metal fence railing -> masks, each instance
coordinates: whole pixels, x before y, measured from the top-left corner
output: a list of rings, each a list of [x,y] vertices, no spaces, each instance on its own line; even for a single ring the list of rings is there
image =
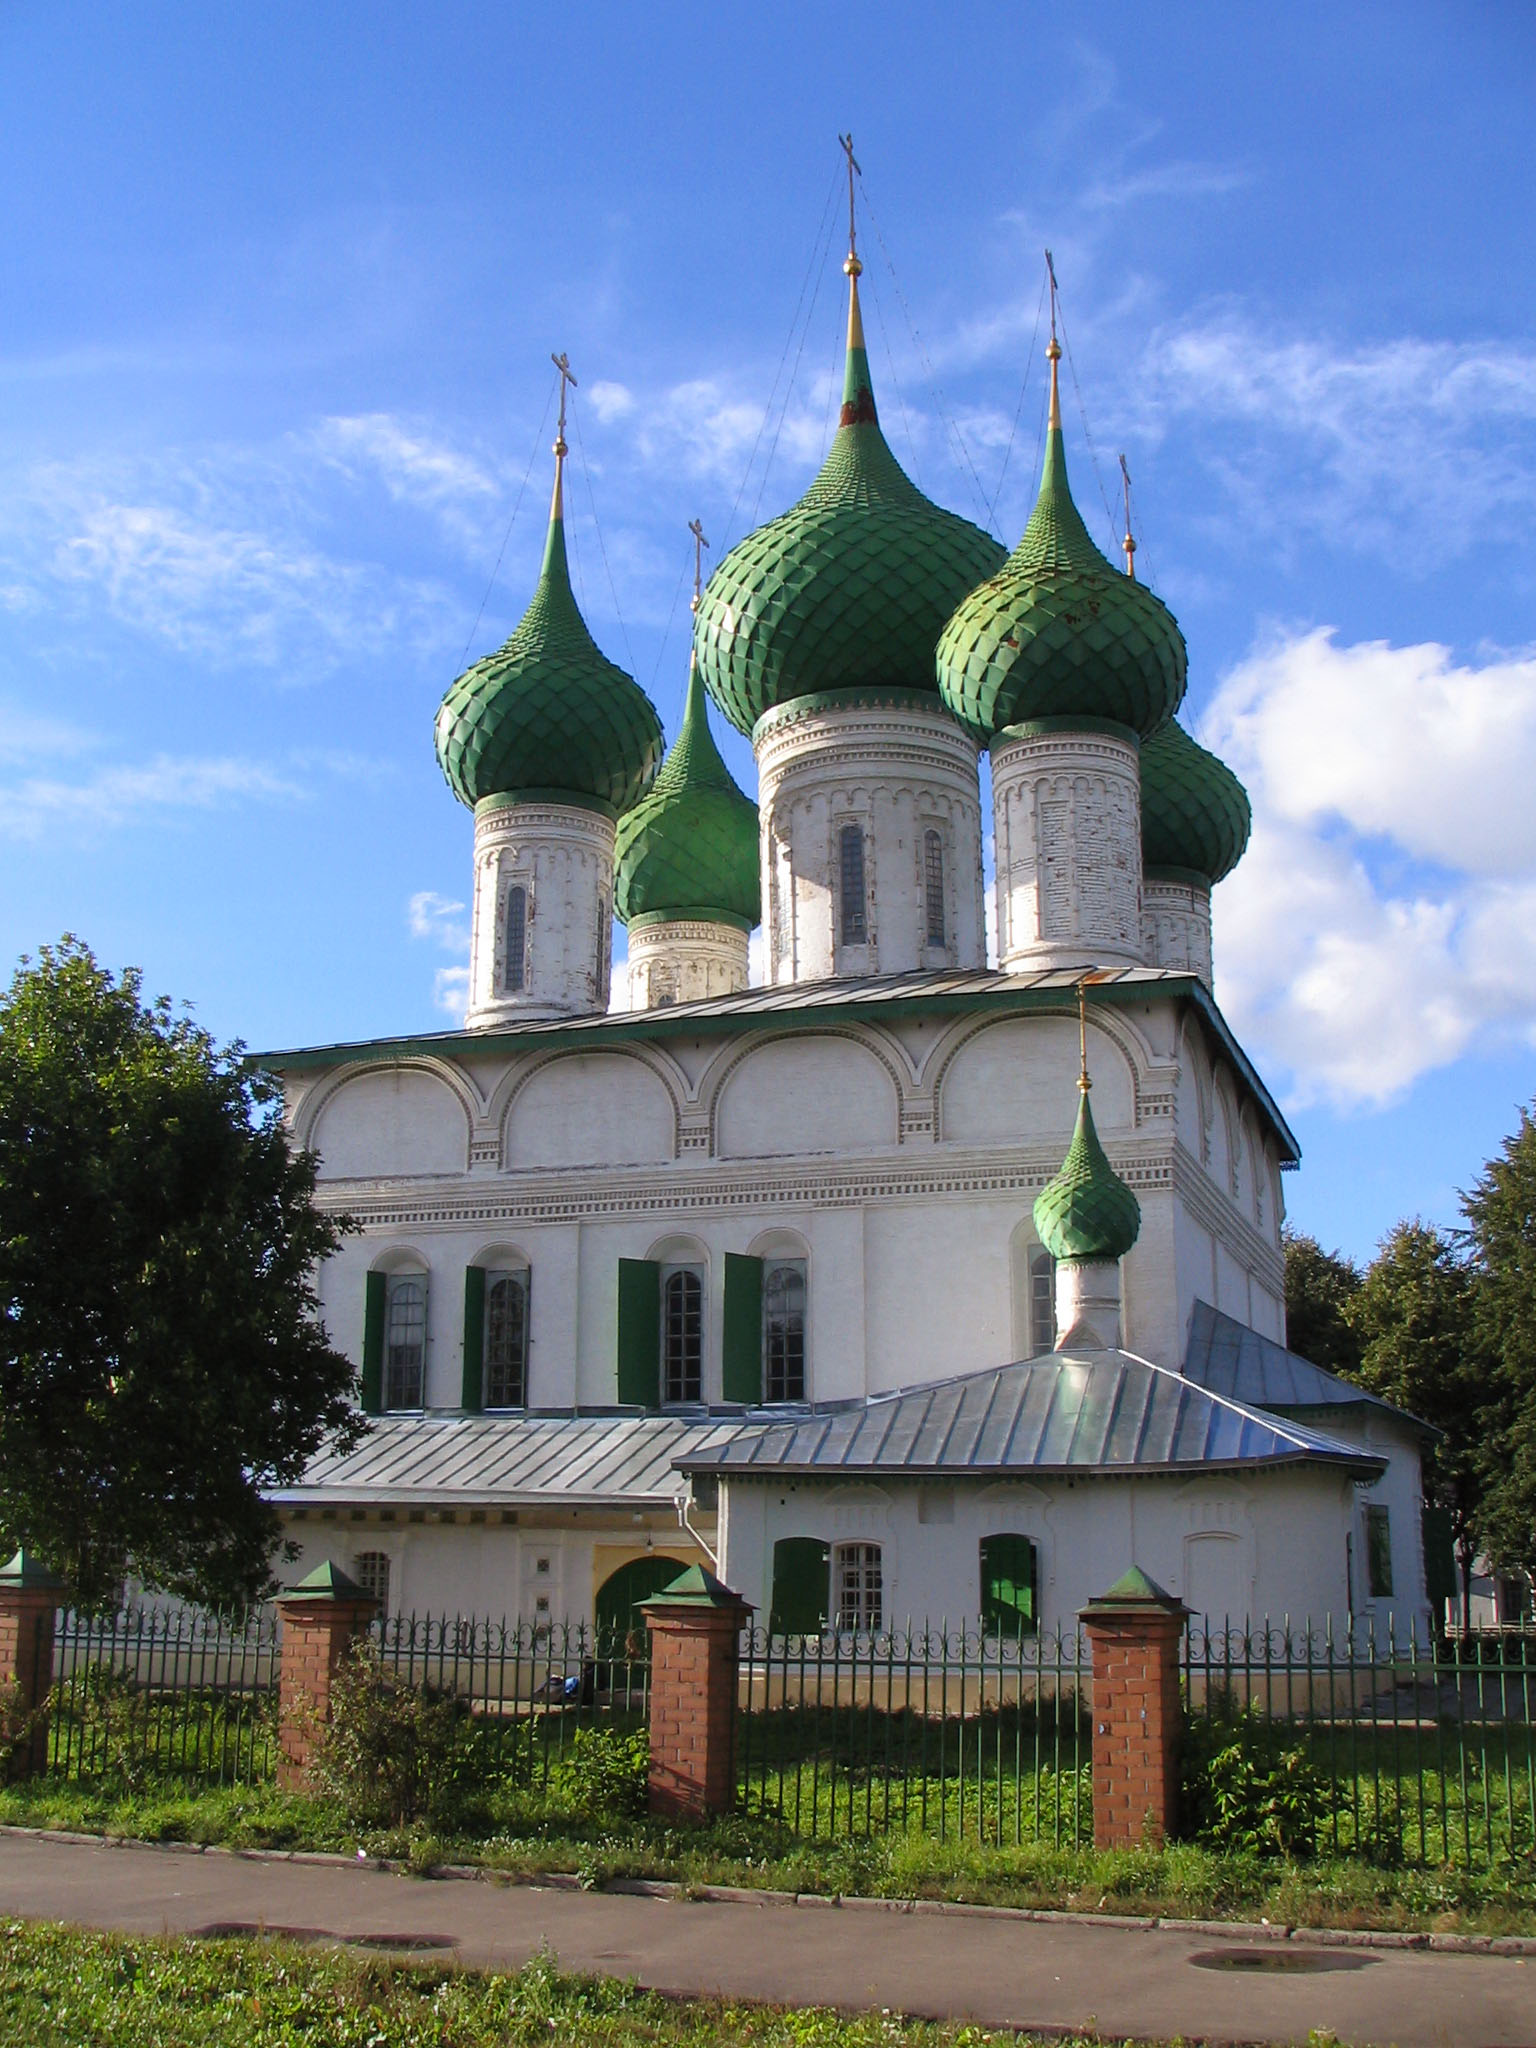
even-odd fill
[[[1069,1630],[1001,1638],[971,1627],[774,1637],[749,1628],[742,1638],[737,1756],[739,1784],[746,1809],[813,1839],[852,1838],[899,1830],[945,1840],[1006,1844],[1043,1841],[1070,1846],[1091,1842],[1091,1669],[1083,1637]]]
[[[1340,1623],[1256,1625],[1193,1621],[1184,1641],[1184,1681],[1192,1735],[1213,1784],[1254,1737],[1287,1743],[1287,1793],[1303,1853],[1361,1855],[1379,1863],[1488,1868],[1536,1853],[1536,1633],[1429,1635],[1411,1626],[1405,1636],[1357,1617]]]
[[[108,1615],[66,1611],[39,1617],[38,1628],[54,1632],[54,1680],[48,1736],[48,1769],[65,1778],[115,1777],[130,1782],[152,1777],[224,1785],[270,1778],[276,1765],[277,1619],[271,1607],[232,1617],[186,1608],[167,1610],[145,1607]]]

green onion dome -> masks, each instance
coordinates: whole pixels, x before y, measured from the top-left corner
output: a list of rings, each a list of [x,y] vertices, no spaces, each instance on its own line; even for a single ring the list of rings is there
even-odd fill
[[[1137,1197],[1113,1169],[1097,1137],[1090,1108],[1086,1075],[1080,1085],[1080,1101],[1074,1133],[1061,1169],[1037,1197],[1032,1212],[1041,1242],[1056,1260],[1074,1263],[1118,1260],[1129,1250],[1139,1235],[1140,1213]]]
[[[649,791],[618,823],[615,850],[615,911],[627,926],[639,920],[689,917],[730,924],[750,932],[760,918],[758,806],[737,787],[710,733],[707,706],[696,658],[692,657],[682,727]]]
[[[1146,737],[1171,718],[1185,692],[1186,648],[1173,614],[1144,585],[1113,567],[1092,541],[1070,494],[1061,432],[1056,359],[1053,355],[1050,419],[1040,495],[1019,545],[999,572],[967,596],[942,630],[937,649],[938,682],[943,699],[962,724],[986,741],[1010,726],[1047,717],[1084,717],[1112,721]]]
[[[850,270],[850,317],[844,390],[838,431],[817,478],[795,506],[740,542],[719,562],[706,587],[696,622],[695,647],[709,693],[731,723],[748,736],[764,712],[807,695],[901,688],[934,694],[933,648],[942,625],[966,592],[999,568],[1005,552],[993,536],[927,500],[900,468],[879,427],[861,324],[855,267]]]
[[[1143,868],[1148,872],[1179,870],[1194,873],[1212,885],[1233,870],[1245,850],[1251,827],[1250,800],[1237,776],[1217,757],[1196,742],[1172,720],[1142,745],[1140,756]]]
[[[532,601],[515,631],[500,649],[473,664],[451,685],[438,711],[435,732],[437,759],[454,794],[469,807],[489,797],[537,796],[615,815],[629,808],[651,780],[662,754],[663,735],[656,711],[638,683],[601,653],[583,620],[570,585],[564,536],[561,469],[559,460],[542,571]]]

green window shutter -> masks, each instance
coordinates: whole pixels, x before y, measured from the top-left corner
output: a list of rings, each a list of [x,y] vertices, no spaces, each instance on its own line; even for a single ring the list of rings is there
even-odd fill
[[[654,1410],[660,1407],[660,1267],[656,1262],[622,1259],[618,1263],[617,1401]]]
[[[376,1416],[382,1412],[382,1383],[387,1294],[387,1276],[382,1272],[369,1272],[366,1277],[365,1312],[361,1385],[361,1405],[365,1413]]]
[[[1458,1588],[1451,1513],[1444,1508],[1428,1507],[1423,1510],[1422,1523],[1426,1594],[1434,1608],[1437,1625],[1442,1618],[1443,1603],[1457,1597]]]
[[[484,1267],[466,1267],[463,1330],[463,1356],[461,1406],[465,1413],[476,1414],[482,1411],[486,1274]]]
[[[1390,1597],[1393,1592],[1390,1522],[1390,1512],[1386,1506],[1369,1505],[1366,1510],[1368,1590],[1371,1598]]]
[[[771,1635],[815,1635],[821,1632],[827,1620],[830,1590],[830,1544],[814,1537],[793,1537],[776,1540],[773,1551],[773,1574],[769,1626]]]
[[[729,1253],[724,1256],[723,1306],[722,1396],[725,1401],[756,1405],[763,1399],[762,1328],[763,1260]]]
[[[983,1538],[980,1545],[981,1618],[984,1634],[1012,1639],[1035,1633],[1037,1625],[1036,1599],[1037,1555],[1033,1540],[1020,1534],[1000,1533]]]

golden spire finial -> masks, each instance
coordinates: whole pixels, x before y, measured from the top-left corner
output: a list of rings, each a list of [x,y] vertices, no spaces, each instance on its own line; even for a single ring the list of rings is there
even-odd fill
[[[702,587],[702,552],[711,546],[703,533],[701,521],[697,518],[689,523],[689,530],[695,541],[695,574],[694,591],[691,603],[691,610],[696,614],[700,607]]]
[[[1135,580],[1134,557],[1137,545],[1133,535],[1131,523],[1131,481],[1125,455],[1122,451],[1119,457],[1119,464],[1122,476],[1125,520],[1125,530],[1122,546],[1125,557],[1125,573],[1131,580]]]
[[[847,346],[851,349],[864,350],[865,344],[857,280],[862,273],[863,266],[856,249],[855,180],[861,171],[853,152],[851,132],[838,138],[847,160],[849,229],[848,236],[848,254],[842,267],[850,282]]]
[[[567,411],[567,387],[577,388],[577,381],[570,369],[568,355],[565,351],[550,355],[560,377],[560,395],[557,437],[552,449],[557,460],[551,507],[551,519],[563,518],[563,464],[568,451],[565,435]]]
[[[1086,1052],[1086,989],[1088,977],[1086,976],[1077,983],[1080,1035],[1080,1073],[1077,1086],[1084,1096],[1091,1088]]]
[[[1058,289],[1052,254],[1047,247],[1045,254],[1049,280],[1051,336],[1046,355],[1050,363],[1050,400],[1048,418],[1048,429],[1059,430],[1061,426],[1059,391],[1059,363],[1062,353],[1057,331],[1057,303]]]

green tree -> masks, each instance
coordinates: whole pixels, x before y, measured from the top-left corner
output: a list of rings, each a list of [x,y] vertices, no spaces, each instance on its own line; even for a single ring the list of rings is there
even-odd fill
[[[1422,1220],[1401,1221],[1385,1239],[1344,1310],[1361,1355],[1350,1378],[1432,1425],[1441,1434],[1424,1448],[1423,1468],[1426,1499],[1448,1511],[1466,1600],[1486,1479],[1486,1434],[1492,1379],[1478,1328],[1479,1274],[1460,1245]]]
[[[1359,1361],[1360,1345],[1348,1320],[1348,1306],[1362,1284],[1360,1269],[1339,1251],[1327,1252],[1315,1237],[1286,1229],[1283,1236],[1288,1347],[1323,1368],[1352,1379]]]
[[[1497,1566],[1529,1570],[1536,1559],[1536,1125],[1530,1108],[1524,1108],[1517,1128],[1461,1202],[1478,1277],[1478,1324],[1491,1377],[1484,1440],[1486,1488],[1479,1524],[1481,1543]]]
[[[62,1572],[81,1602],[107,1598],[129,1572],[158,1587],[221,1603],[252,1597],[268,1584],[280,1524],[261,1489],[292,1482],[327,1436],[356,1440],[352,1365],[329,1345],[318,1316],[312,1275],[349,1226],[315,1208],[315,1157],[289,1147],[276,1086],[162,999],[144,1004],[137,970],[115,979],[76,938],[21,963],[0,1008],[0,1528]]]

